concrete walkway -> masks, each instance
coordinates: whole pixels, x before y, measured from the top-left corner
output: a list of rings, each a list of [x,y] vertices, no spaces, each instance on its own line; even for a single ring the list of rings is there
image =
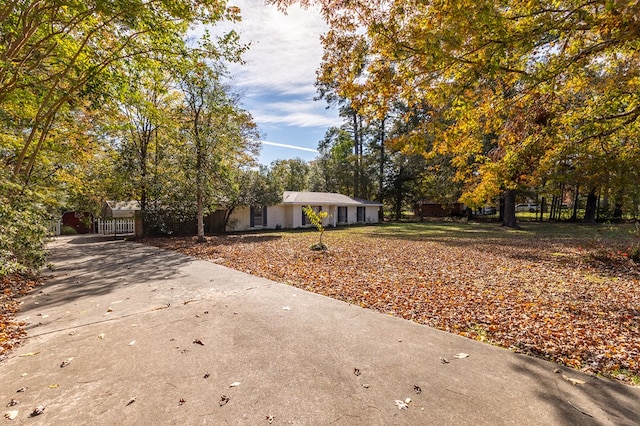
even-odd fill
[[[277,425],[286,424],[333,425],[640,425],[640,389],[584,374],[543,361],[371,311],[169,251],[125,241],[78,236],[57,238],[50,246],[55,271],[50,273],[47,284],[25,298],[19,318],[27,322],[28,340],[0,364],[0,400],[3,412],[19,411],[13,421],[0,418],[0,424],[59,425],[188,425],[215,424]],[[41,404],[45,411],[36,417],[28,417]],[[15,406],[5,407],[13,399],[20,402]],[[575,385],[566,379],[584,381]]]

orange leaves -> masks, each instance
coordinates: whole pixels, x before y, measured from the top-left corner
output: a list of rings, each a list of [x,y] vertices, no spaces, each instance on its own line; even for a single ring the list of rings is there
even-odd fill
[[[274,233],[209,238],[208,244],[197,244],[190,238],[149,240],[151,244],[175,249],[189,255],[211,259],[230,267],[334,298],[482,341],[486,341],[589,371],[613,374],[620,368],[640,376],[640,270],[628,262],[603,265],[584,262],[584,254],[565,240],[539,236],[530,239],[501,232],[482,234],[482,238],[470,238],[463,233],[436,232],[418,237],[409,233],[385,233],[377,227],[327,231],[328,252],[313,253],[307,248],[317,237],[312,233]]]
[[[20,275],[11,275],[2,277],[0,283],[0,360],[2,359],[2,355],[12,349],[26,334],[23,329],[24,323],[18,323],[13,319],[17,311],[17,304],[15,299],[25,294],[39,283],[37,281]]]

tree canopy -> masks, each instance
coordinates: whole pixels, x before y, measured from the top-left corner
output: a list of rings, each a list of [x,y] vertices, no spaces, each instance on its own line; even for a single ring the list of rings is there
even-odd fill
[[[461,199],[471,205],[479,205],[497,195],[528,190],[534,187],[552,192],[557,189],[551,186],[569,166],[573,178],[589,192],[599,189],[618,194],[629,192],[631,182],[637,182],[639,91],[640,6],[638,2],[584,1],[417,1],[405,0],[344,2],[302,0],[303,5],[318,4],[330,28],[324,39],[325,57],[318,75],[323,87],[335,97],[345,99],[361,114],[371,119],[384,117],[393,101],[405,104],[408,112],[427,103],[433,109],[405,140],[412,149],[425,155],[446,154],[457,171],[455,178],[465,184]],[[284,8],[293,1],[273,0]]]

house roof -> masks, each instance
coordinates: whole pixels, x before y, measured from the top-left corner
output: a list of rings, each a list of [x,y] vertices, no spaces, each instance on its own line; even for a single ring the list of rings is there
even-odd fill
[[[135,201],[106,201],[107,206],[114,212],[119,211],[137,211],[141,210],[140,203],[134,200]]]
[[[328,205],[351,206],[380,206],[383,204],[362,199],[347,196],[342,194],[322,192],[310,192],[284,191],[282,204],[297,205]]]

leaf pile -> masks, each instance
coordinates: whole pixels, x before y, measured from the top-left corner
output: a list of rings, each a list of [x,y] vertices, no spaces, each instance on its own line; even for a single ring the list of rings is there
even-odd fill
[[[3,355],[13,348],[26,334],[23,328],[24,324],[19,323],[15,321],[15,315],[18,309],[18,305],[16,299],[24,295],[38,284],[38,280],[18,274],[6,275],[0,278],[0,361]]]
[[[153,239],[145,242],[225,265],[248,273],[293,285],[297,287],[447,331],[545,358],[569,366],[622,379],[640,375],[640,269],[629,259],[618,262],[598,262],[588,253],[595,248],[581,247],[574,241],[554,237],[516,238],[506,232],[477,236],[438,235],[415,238],[377,233],[374,227],[366,230],[334,230],[327,233],[329,250],[322,254],[307,249],[316,236],[311,233],[273,233],[210,237],[207,243],[198,244],[191,238]]]

